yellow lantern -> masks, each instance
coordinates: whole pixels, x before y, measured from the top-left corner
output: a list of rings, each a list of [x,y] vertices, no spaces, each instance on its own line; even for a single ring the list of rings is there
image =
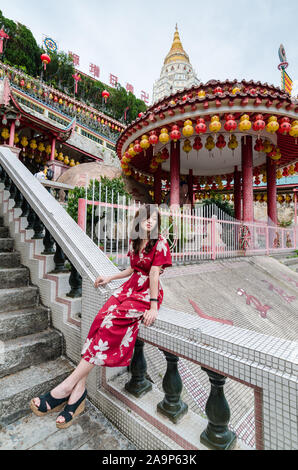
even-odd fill
[[[276,155],[272,155],[271,158],[271,159],[275,161],[279,161],[280,160],[282,156],[281,152],[279,148],[277,148],[276,151]]]
[[[63,101],[61,97],[59,100],[59,104],[62,105],[63,105]]]
[[[247,131],[251,129],[252,125],[249,119],[249,115],[245,114],[240,118],[239,129],[242,133],[243,132]]]
[[[24,150],[28,145],[28,139],[26,137],[22,137],[21,142],[21,144]]]
[[[211,119],[211,123],[209,127],[210,131],[216,133],[220,131],[222,126],[221,125],[220,121],[219,116],[213,116]]]
[[[292,202],[292,198],[288,193],[286,196],[286,198],[285,198],[287,203],[291,203]]]
[[[186,122],[185,120],[184,126],[182,132],[185,137],[191,137],[193,135],[194,131],[194,129],[192,125],[192,121],[191,120],[187,120]]]
[[[155,158],[155,161],[158,163],[162,163],[163,161],[163,159],[161,157],[161,152],[159,152]]]
[[[221,190],[225,189],[224,188],[224,186],[222,182],[221,181],[218,185],[218,189]]]
[[[18,134],[16,132],[14,139],[14,144],[18,144],[20,139],[19,138]]]
[[[64,159],[64,156],[62,152],[60,152],[58,156],[58,160],[61,161],[65,160]]]
[[[289,174],[291,175],[295,175],[295,166],[293,165],[291,165],[289,169]]]
[[[80,165],[80,162],[76,162],[76,166]]]
[[[264,150],[263,148],[264,153],[268,154],[272,152],[273,148],[273,146],[269,140],[265,139],[264,144]]]
[[[170,105],[174,106],[175,104],[176,106],[176,102],[173,100],[171,100],[170,103]]]
[[[65,156],[64,160],[64,164],[69,165],[70,161],[69,162],[69,157],[67,156]]]
[[[45,147],[43,143],[41,141],[38,145],[38,151],[41,152],[45,151]]]
[[[146,152],[146,150],[150,147],[150,143],[148,139],[148,136],[147,135],[143,135],[141,139],[140,145],[142,149]]]
[[[230,194],[227,194],[226,199],[226,201],[230,202],[231,198]]]
[[[262,180],[263,183],[267,183],[267,176],[268,175],[264,174]]]
[[[37,147],[36,141],[34,138],[32,141],[31,139],[30,148],[34,151]]]
[[[27,84],[27,89],[31,89],[31,84],[29,81]]]
[[[45,151],[47,155],[50,155],[52,150],[51,147],[51,145],[47,145]]]
[[[198,93],[198,97],[201,98],[205,98],[206,94],[204,90],[200,90]]]
[[[53,100],[53,96],[52,93],[50,93],[49,98],[51,100]]]
[[[163,144],[167,144],[169,142],[170,138],[170,136],[169,136],[167,128],[163,128],[161,131],[159,138],[159,141]],[[149,144],[149,141],[148,142]]]
[[[205,148],[209,151],[213,150],[215,146],[215,144],[214,140],[212,136],[208,136],[208,137],[205,144]]]
[[[264,194],[262,199],[263,199],[264,202],[267,202],[267,194]]]
[[[134,150],[134,144],[130,144],[129,150],[128,151],[129,155],[133,158],[136,154],[136,152]]]
[[[191,152],[192,148],[191,142],[187,139],[186,139],[184,143],[183,150],[187,155]]]
[[[233,150],[237,149],[239,144],[238,143],[237,139],[235,135],[231,135],[228,145],[228,147],[232,150]]]
[[[277,121],[277,117],[275,116],[271,116],[269,119],[268,123],[266,127],[267,131],[268,132],[273,134],[277,132],[279,128],[279,123]]]
[[[260,202],[262,198],[262,195],[261,194],[257,194],[256,198],[258,202]]]
[[[278,195],[277,199],[280,204],[283,202],[283,196],[282,195]]]
[[[296,120],[294,121],[293,121],[290,132],[289,131],[289,135],[295,138],[297,138],[298,136],[298,121]]]
[[[241,89],[239,87],[235,87],[232,91],[232,95],[233,93],[234,95],[239,92],[241,92]]]
[[[278,179],[282,179],[283,177],[282,170],[278,169],[280,170],[277,170],[276,174],[276,178]]]
[[[6,141],[10,136],[10,134],[7,128],[4,128],[1,133],[2,138]]]
[[[72,167],[76,166],[75,161],[76,160],[72,159],[70,161],[70,167]]]

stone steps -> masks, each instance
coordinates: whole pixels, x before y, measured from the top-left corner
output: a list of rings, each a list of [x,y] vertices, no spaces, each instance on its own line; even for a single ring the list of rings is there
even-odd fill
[[[16,339],[16,338],[40,332],[48,328],[49,324],[49,313],[48,309],[42,306],[41,306],[15,311],[3,313],[0,316],[0,341],[6,341]]]
[[[4,312],[13,311],[18,310],[22,308],[28,308],[33,307],[38,305],[39,299],[39,289],[35,286],[29,286],[27,287],[22,287],[7,289],[0,289],[0,314]]]
[[[43,362],[57,359],[62,353],[62,335],[56,331],[48,329],[44,331],[30,335],[21,337],[3,342],[3,348],[4,364],[0,365],[0,379],[9,375],[17,372],[33,365],[41,364]]]
[[[21,260],[20,253],[16,252],[6,253],[1,253],[0,251],[0,269],[7,268],[15,268],[20,266]]]
[[[13,252],[14,248],[14,239],[6,237],[7,238],[4,238],[0,237],[0,252],[5,253],[9,253]]]
[[[29,270],[24,267],[15,267],[17,268],[12,268],[0,269],[0,289],[8,289],[29,286]]]
[[[54,388],[60,383],[74,370],[66,359],[59,357],[58,359],[29,367],[23,370],[10,375],[1,379],[0,398],[0,426],[9,424],[26,415],[31,414],[30,403],[31,399],[46,393]]]
[[[9,229],[6,227],[0,226],[0,236],[1,240],[2,238],[6,238],[9,237]]]

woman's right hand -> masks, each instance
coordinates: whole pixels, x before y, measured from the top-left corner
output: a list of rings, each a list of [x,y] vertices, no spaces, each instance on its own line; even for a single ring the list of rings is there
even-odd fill
[[[97,288],[100,286],[102,286],[107,284],[112,281],[110,277],[99,276],[96,280],[94,284],[94,287]]]

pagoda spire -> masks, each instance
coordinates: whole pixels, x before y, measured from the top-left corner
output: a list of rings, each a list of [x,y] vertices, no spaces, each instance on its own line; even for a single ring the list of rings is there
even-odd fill
[[[184,50],[181,41],[178,29],[178,26],[176,22],[176,26],[175,30],[173,43],[171,49],[164,62],[165,65],[178,60],[189,63],[189,57]]]

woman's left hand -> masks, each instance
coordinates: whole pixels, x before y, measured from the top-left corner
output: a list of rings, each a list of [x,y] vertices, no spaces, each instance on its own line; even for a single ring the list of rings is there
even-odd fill
[[[150,327],[155,321],[157,318],[158,314],[158,310],[156,309],[150,309],[145,312],[143,316],[143,322],[146,327]]]

